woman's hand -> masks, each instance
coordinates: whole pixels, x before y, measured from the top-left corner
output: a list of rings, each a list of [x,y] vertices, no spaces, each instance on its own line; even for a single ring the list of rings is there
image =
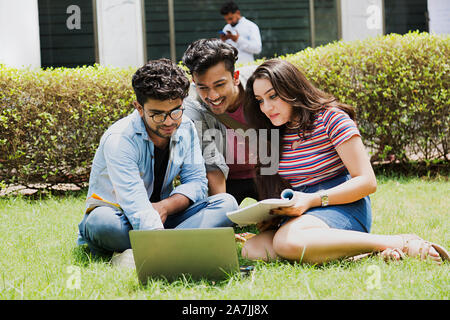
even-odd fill
[[[319,205],[320,199],[317,193],[311,193],[295,192],[294,195],[295,204],[290,207],[281,207],[271,210],[271,214],[277,215],[290,216],[299,216],[306,212],[306,211],[312,207]]]
[[[289,216],[293,217],[302,215],[305,212],[312,207],[320,205],[320,197],[315,193],[310,193],[294,192],[294,196],[295,204],[290,207],[281,207],[274,209],[272,209],[270,213],[275,216],[272,219],[261,222],[256,225],[260,233],[261,232],[276,228],[285,216]]]

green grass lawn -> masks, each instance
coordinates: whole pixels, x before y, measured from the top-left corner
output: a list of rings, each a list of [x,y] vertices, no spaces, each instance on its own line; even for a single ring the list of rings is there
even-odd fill
[[[185,279],[170,283],[162,280],[151,281],[145,286],[139,285],[135,271],[113,268],[106,259],[92,258],[85,247],[77,247],[75,242],[78,224],[83,214],[85,193],[62,196],[47,197],[41,200],[29,200],[24,197],[0,198],[1,236],[0,277],[0,299],[220,299],[428,299],[449,299],[450,293],[449,263],[438,265],[409,258],[400,262],[386,263],[375,257],[352,263],[339,261],[320,266],[299,265],[286,262],[267,263],[246,261],[240,257],[241,264],[255,264],[255,271],[248,277],[232,276],[224,282],[196,281]],[[436,242],[450,248],[449,227],[450,223],[449,182],[445,179],[425,181],[415,178],[392,178],[378,177],[378,191],[372,196],[373,214],[372,232],[384,234],[415,233],[428,240]]]

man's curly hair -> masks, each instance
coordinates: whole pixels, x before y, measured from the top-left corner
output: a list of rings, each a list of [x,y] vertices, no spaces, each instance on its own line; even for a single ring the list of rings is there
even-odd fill
[[[162,101],[181,98],[183,100],[188,95],[189,85],[189,81],[184,71],[170,60],[165,58],[148,61],[144,66],[138,69],[132,78],[132,86],[136,95],[137,101],[143,106],[149,98]]]
[[[226,69],[233,74],[234,72],[234,66],[238,56],[238,50],[234,47],[220,40],[220,39],[213,38],[211,39],[201,39],[191,43],[185,52],[182,59],[184,65],[188,68],[191,75],[195,74],[200,75],[204,74],[209,68],[223,61]]]

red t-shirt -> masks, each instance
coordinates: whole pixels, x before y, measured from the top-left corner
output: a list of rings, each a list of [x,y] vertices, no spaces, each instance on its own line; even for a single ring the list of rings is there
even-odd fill
[[[228,179],[247,179],[255,177],[254,169],[256,160],[256,157],[250,157],[250,151],[248,143],[246,144],[244,139],[237,133],[233,134],[234,130],[227,126],[227,146],[225,159],[229,169]],[[235,120],[243,124],[246,124],[243,105],[241,105],[237,110],[231,113],[227,112],[228,115]],[[244,150],[245,154],[241,154]],[[233,149],[233,155],[231,152]]]

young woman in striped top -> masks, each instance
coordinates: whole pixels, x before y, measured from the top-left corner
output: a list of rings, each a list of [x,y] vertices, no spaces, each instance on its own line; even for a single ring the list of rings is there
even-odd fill
[[[277,198],[283,189],[290,188],[298,191],[295,196],[297,200],[294,206],[272,210],[275,218],[258,226],[260,233],[246,242],[241,253],[246,258],[267,260],[281,258],[296,261],[319,264],[327,261],[369,253],[380,253],[386,259],[399,259],[406,254],[415,256],[420,253],[422,259],[428,257],[439,263],[444,259],[449,259],[448,253],[439,245],[425,241],[416,235],[380,235],[370,234],[371,222],[371,207],[369,195],[376,190],[377,182],[358,129],[354,121],[356,113],[352,107],[339,102],[333,97],[314,87],[294,65],[282,59],[272,59],[259,66],[247,82],[246,91],[245,114],[248,122],[256,129],[280,129],[279,169],[277,175],[262,175],[261,166],[257,167],[257,185],[260,199]]]

